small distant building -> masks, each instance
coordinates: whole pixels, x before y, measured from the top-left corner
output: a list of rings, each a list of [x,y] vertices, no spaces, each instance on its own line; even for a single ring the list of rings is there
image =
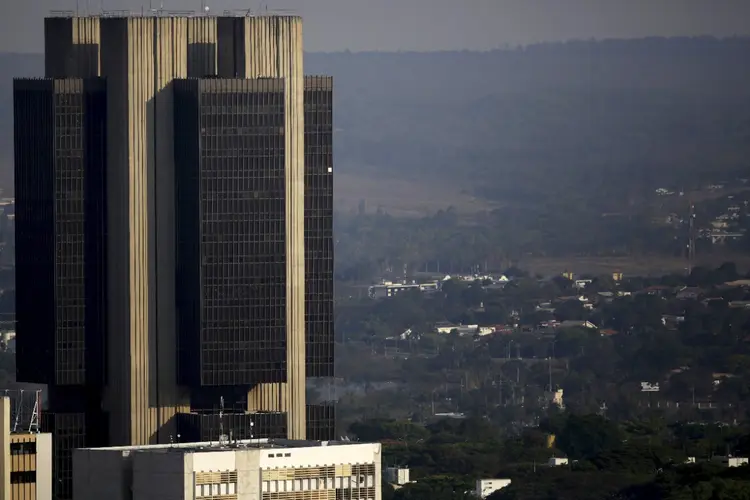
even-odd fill
[[[591,279],[576,279],[574,282],[574,287],[578,289],[583,289],[587,286],[593,282],[593,280]]]
[[[559,323],[558,327],[562,329],[571,328],[598,329],[597,325],[589,321],[585,320],[567,320]]]
[[[722,465],[726,467],[738,467],[748,465],[749,459],[746,457],[719,456],[718,456],[714,456],[711,460]]]
[[[514,333],[514,327],[511,325],[499,324],[493,326],[494,332],[494,333],[498,334],[502,334],[505,335]]]
[[[554,405],[561,409],[564,409],[564,393],[563,389],[558,389],[554,391],[546,391],[545,396],[547,400],[550,405]]]
[[[560,457],[551,457],[548,461],[548,466],[553,467],[568,465],[569,465],[569,460],[568,458]]]
[[[737,287],[750,287],[750,279],[739,279],[741,280],[737,280],[724,283],[724,286],[732,288]]]
[[[703,289],[696,287],[685,287],[680,289],[676,295],[676,298],[680,300],[696,300],[701,297],[704,293]]]
[[[645,288],[638,293],[643,294],[657,296],[661,297],[672,291],[672,287],[661,285],[656,285]]]
[[[455,331],[461,336],[468,335],[473,335],[477,333],[479,329],[479,324],[463,325],[458,325],[448,322],[439,322],[435,324],[435,332],[442,334],[449,334]]]
[[[492,494],[506,487],[511,484],[511,479],[502,479],[494,478],[492,479],[480,479],[476,481],[475,491],[474,492],[476,496],[482,499],[486,498]]]
[[[385,473],[386,481],[391,484],[402,486],[410,482],[410,469],[401,467],[387,467]]]
[[[397,283],[389,281],[384,281],[379,284],[370,286],[368,289],[368,294],[370,298],[377,299],[391,297],[408,290],[416,290],[422,292],[429,293],[437,291],[440,289],[440,283],[436,281],[423,283],[418,283],[414,282],[408,283]]]
[[[13,421],[11,417],[11,402],[9,397],[1,397],[0,402],[0,447],[2,451],[0,455],[0,500],[52,500],[52,443],[51,434],[47,433],[19,432],[11,432]]]

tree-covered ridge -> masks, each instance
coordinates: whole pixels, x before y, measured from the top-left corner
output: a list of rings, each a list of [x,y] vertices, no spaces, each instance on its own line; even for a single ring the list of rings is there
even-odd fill
[[[458,182],[476,188],[478,194],[495,199],[518,198],[561,189],[585,189],[631,195],[633,183],[674,181],[678,174],[689,182],[701,174],[746,168],[750,71],[746,63],[749,39],[679,38],[650,38],[639,40],[586,41],[536,45],[517,49],[482,52],[392,53],[306,53],[305,73],[331,75],[335,80],[336,170],[413,178],[415,182],[427,175],[440,182]],[[12,115],[11,84],[13,76],[42,76],[41,55],[0,54],[0,155],[9,170],[12,153]]]
[[[403,420],[365,420],[351,426],[350,432],[359,439],[384,442],[383,466],[409,466],[413,482],[395,490],[386,483],[384,497],[399,500],[444,499],[467,499],[477,478],[511,478],[511,484],[488,498],[493,500],[580,499],[602,500],[607,499],[738,499],[750,496],[750,467],[726,468],[712,459],[729,454],[746,457],[750,454],[748,426],[704,425],[683,422],[667,425],[657,419],[633,420],[618,423],[596,415],[559,413],[543,419],[536,427],[514,428],[496,426],[482,419],[454,420],[437,420],[425,423]],[[566,457],[568,464],[550,468],[547,461],[552,457]]]

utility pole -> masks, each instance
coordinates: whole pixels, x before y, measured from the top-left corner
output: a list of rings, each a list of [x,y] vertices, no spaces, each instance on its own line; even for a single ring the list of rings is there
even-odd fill
[[[695,205],[689,200],[689,209],[688,232],[687,257],[688,261],[687,266],[687,274],[690,275],[695,264],[695,245],[696,237],[695,230],[696,232],[695,221],[696,216],[695,213]]]
[[[552,377],[552,359],[551,357],[548,361],[549,379],[549,389],[550,393],[553,392]]]

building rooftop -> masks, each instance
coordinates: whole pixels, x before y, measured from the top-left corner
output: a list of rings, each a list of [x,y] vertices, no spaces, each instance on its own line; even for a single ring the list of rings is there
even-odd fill
[[[223,443],[217,441],[209,442],[177,443],[149,445],[120,446],[97,448],[82,448],[91,451],[132,451],[193,453],[240,450],[245,449],[283,449],[361,445],[365,443],[346,441],[320,441],[304,440],[270,439],[259,439],[239,440]]]
[[[48,18],[65,18],[69,19],[78,18],[132,18],[149,17],[182,18],[205,17],[211,18],[224,17],[300,17],[291,11],[283,10],[261,10],[255,11],[248,9],[225,10],[221,12],[216,12],[210,11],[207,7],[205,11],[183,10],[175,10],[153,9],[144,8],[140,10],[102,10],[98,12],[83,12],[71,10],[53,10],[48,13]]]

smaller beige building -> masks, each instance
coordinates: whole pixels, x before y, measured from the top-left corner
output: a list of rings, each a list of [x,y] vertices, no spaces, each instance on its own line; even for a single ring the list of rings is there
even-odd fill
[[[52,444],[51,435],[47,433],[11,433],[12,416],[10,399],[3,396],[0,400],[0,475],[2,476],[0,484],[0,500],[52,500]]]
[[[78,500],[279,500],[335,500],[344,498],[355,500],[381,500],[381,445],[345,442],[327,442],[255,439],[222,444],[216,443],[198,443],[81,449],[75,450],[73,457],[73,499]]]

